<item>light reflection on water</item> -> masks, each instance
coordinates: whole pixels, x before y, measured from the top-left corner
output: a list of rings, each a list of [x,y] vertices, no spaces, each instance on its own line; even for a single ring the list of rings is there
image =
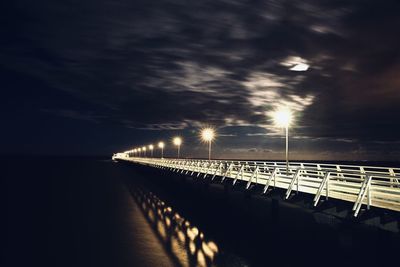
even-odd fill
[[[188,266],[214,266],[219,253],[219,249],[216,243],[206,237],[206,235],[161,200],[155,195],[137,187],[132,193],[135,199],[139,205],[143,213],[158,237],[163,244],[165,248],[177,265],[185,267]]]

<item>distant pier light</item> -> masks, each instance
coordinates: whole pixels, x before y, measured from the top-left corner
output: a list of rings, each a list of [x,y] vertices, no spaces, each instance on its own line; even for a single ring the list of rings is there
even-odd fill
[[[276,126],[285,128],[286,142],[286,151],[285,155],[286,161],[286,174],[288,174],[289,164],[289,147],[288,142],[289,144],[288,134],[288,130],[291,123],[292,123],[293,117],[292,113],[289,108],[285,107],[284,107],[277,110],[273,113],[273,119]]]
[[[215,130],[211,128],[205,128],[201,130],[201,138],[204,142],[208,143],[208,159],[211,160],[211,144],[212,142],[215,138],[216,137]]]
[[[158,143],[158,148],[162,149],[161,150],[161,158],[163,158],[163,153],[165,145],[164,142],[162,142],[162,141]]]
[[[139,156],[140,158],[141,154],[141,148],[138,148]]]
[[[142,150],[144,153],[143,152],[145,158],[146,156],[146,146],[144,146],[143,145]]]
[[[151,157],[153,157],[153,152],[154,146],[151,144],[148,146],[151,153]]]
[[[182,138],[180,137],[174,137],[173,139],[173,143],[176,147],[177,145],[177,157],[179,160],[180,156],[180,149],[182,142]]]

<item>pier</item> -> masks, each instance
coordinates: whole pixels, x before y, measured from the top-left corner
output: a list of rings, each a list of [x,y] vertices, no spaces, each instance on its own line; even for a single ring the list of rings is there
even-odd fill
[[[313,205],[317,207],[322,199],[328,200],[331,198],[352,203],[352,212],[354,217],[358,216],[363,205],[368,209],[375,207],[395,211],[400,211],[400,168],[388,167],[331,164],[304,162],[292,162],[288,165],[283,161],[242,161],[159,158],[132,157],[127,153],[118,153],[113,155],[113,160],[120,160],[167,170],[185,175],[193,176],[199,179],[209,179],[216,182],[228,182],[233,185],[244,184],[245,188],[249,189],[255,186],[262,186],[262,194],[267,194],[276,187],[284,190],[284,200],[299,192],[313,195]]]

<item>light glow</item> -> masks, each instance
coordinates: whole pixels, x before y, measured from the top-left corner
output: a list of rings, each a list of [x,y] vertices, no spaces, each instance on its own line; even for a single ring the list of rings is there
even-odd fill
[[[158,147],[162,149],[162,148],[166,147],[165,146],[164,142],[159,142],[158,145]]]
[[[273,119],[276,126],[281,127],[289,127],[292,121],[292,116],[293,118],[291,111],[287,108],[283,108],[279,109],[273,113]]]
[[[206,142],[210,142],[214,140],[215,136],[215,132],[214,129],[210,128],[204,128],[201,132],[201,139]]]
[[[150,151],[151,150],[155,149],[154,148],[154,147],[151,143],[149,146]]]
[[[177,137],[173,138],[173,144],[177,146],[180,146],[182,143],[182,139],[180,137]]]

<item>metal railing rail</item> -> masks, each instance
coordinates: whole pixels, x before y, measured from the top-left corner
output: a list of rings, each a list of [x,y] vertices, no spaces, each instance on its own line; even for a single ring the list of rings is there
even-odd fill
[[[318,204],[322,194],[326,199],[333,198],[354,203],[353,209],[354,217],[358,215],[362,205],[372,206],[391,210],[400,211],[400,168],[335,164],[291,162],[286,172],[286,162],[258,161],[203,160],[195,159],[186,159],[129,157],[120,153],[113,156],[113,158],[164,169],[168,169],[175,172],[203,178],[211,177],[211,181],[220,176],[222,182],[229,178],[234,185],[240,181],[245,183],[247,190],[253,184],[263,185],[263,193],[268,193],[269,187],[286,189],[285,198],[289,198],[293,191],[314,194],[314,207]]]

